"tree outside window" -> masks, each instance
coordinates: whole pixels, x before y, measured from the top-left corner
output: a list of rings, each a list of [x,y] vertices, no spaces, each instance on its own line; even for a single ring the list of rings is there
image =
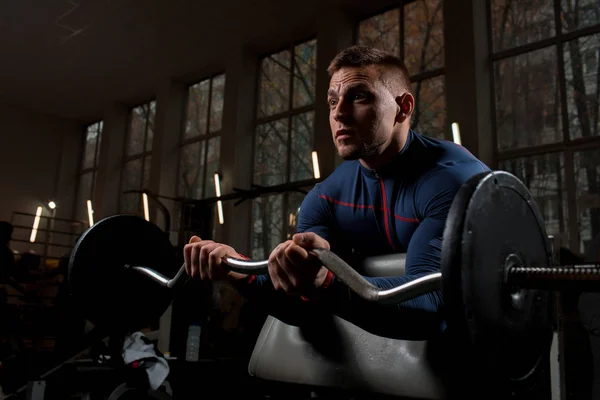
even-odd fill
[[[317,41],[313,39],[290,47],[264,57],[260,62],[258,95],[254,145],[253,184],[257,186],[272,186],[312,179],[313,175],[311,154],[313,149]],[[295,222],[298,209],[304,196],[300,191],[260,197],[252,202],[252,258],[266,258],[277,244],[291,236],[296,227]]]
[[[499,167],[514,173],[529,187],[543,212],[548,234],[556,235],[566,240],[562,243],[578,252],[586,252],[588,243],[600,232],[600,184],[598,162],[600,154],[599,86],[598,52],[600,48],[600,35],[598,31],[600,20],[600,4],[594,0],[488,0],[491,25],[490,35],[492,46],[491,63],[493,74],[495,134]],[[536,164],[536,168],[525,167]]]
[[[85,221],[87,226],[88,220],[87,201],[92,200],[95,186],[98,163],[103,127],[103,120],[89,125],[85,129],[85,137],[83,145],[81,161],[79,171],[78,188],[75,207],[75,219],[79,221]]]
[[[156,105],[156,101],[152,101],[135,107],[130,110],[128,130],[126,136],[124,157],[121,182],[120,212],[130,214],[143,216],[142,196],[138,193],[122,193],[129,190],[141,190],[148,187],[149,183],[150,174]]]
[[[214,183],[214,174],[219,171],[220,165],[219,161],[225,86],[225,74],[220,74],[189,86],[186,99],[186,108],[180,144],[180,151],[178,177],[178,196],[193,199],[200,199],[213,197],[216,195]]]
[[[186,198],[199,200],[216,196],[214,174],[219,173],[220,165],[220,152],[226,78],[225,74],[218,74],[190,85],[187,90],[185,111],[183,120],[179,152],[179,164],[177,178],[177,188],[178,196]],[[212,212],[212,235],[215,235],[218,216],[215,203]],[[185,242],[195,233],[190,231],[185,233]]]
[[[415,0],[408,2],[404,2],[403,6],[371,17],[362,21],[358,25],[358,44],[375,47],[400,57],[404,62],[411,77],[411,87],[415,100],[415,107],[411,121],[411,128],[422,134],[433,137],[444,138],[446,126],[445,84],[444,71],[443,0]]]

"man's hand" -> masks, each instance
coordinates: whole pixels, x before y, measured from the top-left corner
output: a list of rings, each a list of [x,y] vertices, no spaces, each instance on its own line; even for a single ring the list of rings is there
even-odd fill
[[[289,294],[301,294],[322,285],[327,275],[327,271],[316,257],[308,252],[315,248],[321,248],[330,249],[329,243],[324,239],[314,233],[301,233],[294,235],[292,239],[278,245],[271,253],[268,260],[268,270],[273,285],[276,290],[282,290]]]
[[[229,279],[234,280],[244,279],[246,275],[237,273],[230,271],[224,266],[223,259],[227,257],[231,257],[240,258],[240,254],[231,247],[226,245],[209,240],[203,240],[197,236],[193,236],[188,244],[184,246],[184,259],[186,271],[191,278],[216,281]]]

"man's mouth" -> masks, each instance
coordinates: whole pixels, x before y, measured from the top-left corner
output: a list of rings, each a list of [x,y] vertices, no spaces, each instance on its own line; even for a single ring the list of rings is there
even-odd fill
[[[336,140],[341,140],[350,138],[353,134],[353,132],[349,129],[340,129],[336,131],[335,136]]]

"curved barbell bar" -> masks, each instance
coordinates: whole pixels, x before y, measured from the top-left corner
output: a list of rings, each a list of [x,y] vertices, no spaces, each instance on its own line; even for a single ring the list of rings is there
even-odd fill
[[[360,297],[368,301],[384,304],[397,304],[441,288],[441,272],[430,273],[391,289],[380,289],[373,285],[337,255],[329,250],[321,248],[311,250],[327,269],[331,271],[337,279],[341,281]],[[227,257],[224,262],[231,271],[249,275],[259,275],[268,273],[268,260],[256,261]],[[135,270],[168,288],[175,288],[185,283],[189,279],[183,264],[174,278],[170,279],[147,267],[126,265],[126,267]]]

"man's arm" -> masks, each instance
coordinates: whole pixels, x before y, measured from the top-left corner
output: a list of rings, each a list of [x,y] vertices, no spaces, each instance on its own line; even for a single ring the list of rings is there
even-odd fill
[[[375,334],[387,336],[395,336],[402,339],[420,340],[428,337],[444,328],[444,322],[441,314],[442,298],[440,291],[433,291],[396,305],[382,305],[364,300],[350,290],[342,283],[334,277],[328,288],[321,290],[320,294],[331,307],[336,314]],[[438,272],[441,258],[441,241],[446,220],[433,216],[424,218],[415,232],[408,247],[406,262],[406,275],[390,277],[363,277],[379,289],[390,289],[401,285],[431,272]]]
[[[257,301],[265,304],[269,312],[281,319],[288,317],[295,317],[298,311],[306,308],[306,300],[297,296],[291,296],[285,293],[275,290],[268,273],[263,275],[250,276],[232,282],[235,288],[245,297],[253,301]],[[328,212],[323,203],[322,199],[319,199],[316,185],[305,197],[300,208],[300,214],[298,218],[298,232],[313,232],[326,239],[329,235],[329,231],[326,223],[328,216]]]
[[[456,170],[446,169],[439,170],[427,177],[423,178],[417,190],[416,204],[422,219],[408,244],[405,270],[407,275],[391,277],[366,277],[364,278],[380,289],[391,289],[420,277],[440,270],[442,240],[447,216],[455,195],[462,184],[472,175],[471,168],[457,169]],[[403,338],[423,338],[445,327],[441,311],[443,304],[441,291],[434,291],[396,305],[381,305],[365,301],[349,290],[340,282],[334,278],[328,289],[322,291],[323,296],[335,305],[336,311],[340,315],[373,332],[386,335],[397,334]]]

